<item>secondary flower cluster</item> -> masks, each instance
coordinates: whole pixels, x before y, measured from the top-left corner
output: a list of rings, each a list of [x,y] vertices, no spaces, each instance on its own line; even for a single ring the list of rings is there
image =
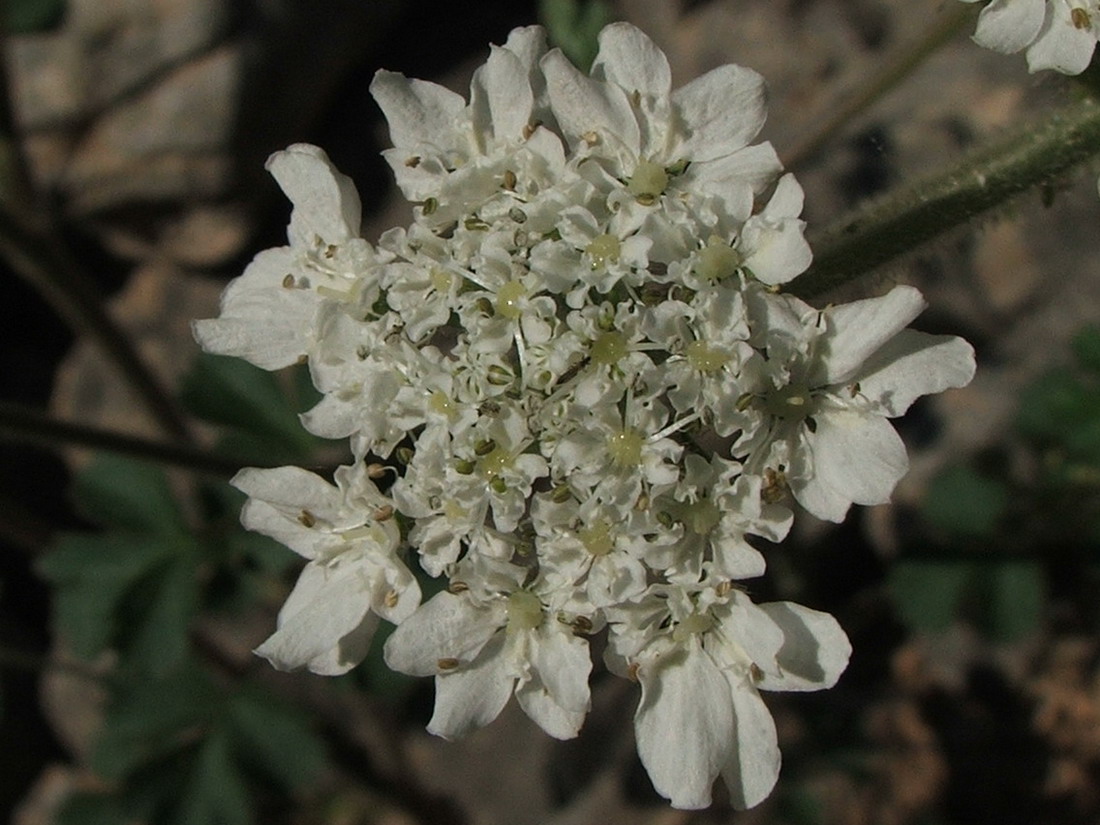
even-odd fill
[[[904,329],[925,305],[916,289],[899,286],[885,296],[818,310],[781,291],[812,260],[801,222],[802,190],[767,143],[751,144],[765,120],[764,81],[749,69],[725,65],[673,92],[666,58],[639,29],[619,23],[604,29],[591,75],[579,72],[533,28],[517,29],[474,75],[469,101],[437,85],[380,71],[371,89],[388,120],[394,147],[384,153],[404,194],[416,207],[415,221],[371,244],[359,237],[360,205],[354,187],[315,146],[296,145],[271,157],[268,167],[294,205],[287,246],[262,252],[224,294],[220,318],[195,323],[202,346],[273,370],[306,359],[323,400],[302,418],[311,433],[350,440],[356,462],[337,471],[334,485],[300,468],[244,469],[233,482],[250,497],[241,516],[246,526],[276,538],[309,560],[270,637],[257,651],[279,668],[341,674],[363,659],[379,617],[397,624],[384,649],[392,668],[437,679],[432,733],[455,738],[494,719],[511,697],[552,737],[576,736],[589,709],[590,635],[606,632],[606,665],[642,685],[636,723],[639,753],[657,789],[679,807],[705,807],[720,773],[736,806],[754,806],[770,792],[780,768],[776,732],[759,690],[815,690],[834,684],[850,656],[847,638],[832,616],[784,601],[755,605],[738,582],[762,575],[766,564],[752,537],[778,542],[791,528],[790,496],[818,517],[840,521],[852,503],[884,503],[907,466],[905,448],[889,422],[923,394],[963,385],[974,373],[973,352],[963,340]],[[447,583],[423,603],[414,569]]]
[[[1100,2],[1096,0],[992,0],[981,12],[974,40],[982,46],[1003,53],[1015,53],[1025,49],[1030,72],[1050,69],[1072,75],[1080,74],[1089,66],[1100,32]],[[979,2],[979,0],[963,0],[963,2]]]

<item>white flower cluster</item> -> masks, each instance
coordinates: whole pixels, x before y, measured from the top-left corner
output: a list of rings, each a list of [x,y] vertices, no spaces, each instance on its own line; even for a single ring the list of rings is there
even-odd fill
[[[1050,69],[1070,75],[1080,74],[1089,66],[1100,32],[1100,0],[991,0],[980,14],[974,40],[984,47],[1007,54],[1025,50],[1030,72]],[[962,0],[971,3],[981,0]]]
[[[966,342],[904,329],[925,305],[915,288],[819,311],[780,290],[812,260],[801,222],[802,190],[767,143],[751,144],[765,120],[764,81],[749,69],[724,65],[674,92],[666,58],[639,29],[619,23],[605,28],[591,75],[579,72],[533,28],[516,30],[474,75],[469,101],[437,85],[381,71],[371,85],[395,144],[384,154],[417,214],[411,226],[386,232],[375,247],[359,237],[360,207],[354,188],[315,146],[296,145],[271,157],[268,167],[294,204],[287,247],[265,251],[225,291],[220,318],[195,323],[203,347],[272,369],[306,359],[323,400],[302,418],[311,433],[350,440],[357,462],[336,472],[335,486],[302,469],[243,470],[233,483],[250,497],[242,516],[247,527],[273,536],[309,560],[261,653],[279,668],[341,674],[362,660],[379,616],[398,625],[384,648],[393,669],[437,679],[432,733],[454,738],[495,718],[513,694],[526,713],[553,737],[575,737],[589,709],[589,635],[607,633],[606,665],[642,685],[636,725],[639,753],[658,790],[680,808],[705,807],[720,773],[736,806],[751,807],[769,794],[780,768],[776,732],[759,690],[813,690],[833,685],[846,665],[851,647],[833,617],[786,601],[755,605],[737,582],[763,574],[765,563],[750,537],[779,541],[790,529],[789,495],[818,517],[841,521],[850,505],[884,503],[908,465],[904,446],[889,422],[919,396],[968,383],[975,365]],[[424,603],[408,563],[449,584]]]

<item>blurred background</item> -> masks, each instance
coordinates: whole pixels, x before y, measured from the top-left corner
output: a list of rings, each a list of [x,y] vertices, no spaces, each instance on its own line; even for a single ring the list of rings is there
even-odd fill
[[[732,812],[719,789],[710,811],[674,812],[654,793],[634,752],[631,723],[637,688],[596,668],[592,712],[578,740],[554,742],[511,705],[495,723],[457,744],[426,735],[432,684],[387,673],[376,649],[362,667],[339,679],[276,673],[249,652],[267,636],[298,570],[293,553],[238,528],[239,496],[223,482],[242,464],[290,462],[323,468],[341,460],[340,448],[304,435],[295,416],[314,401],[301,370],[272,376],[228,359],[201,357],[189,334],[190,319],[216,316],[218,294],[259,249],[282,244],[290,207],[262,167],[269,153],[299,140],[321,145],[360,188],[368,241],[408,218],[379,154],[389,139],[367,87],[379,67],[467,90],[471,72],[513,27],[543,21],[576,60],[585,60],[600,24],[622,18],[646,30],[668,54],[677,86],[724,62],[751,66],[769,80],[771,113],[764,134],[805,187],[810,236],[865,200],[955,162],[966,149],[1043,119],[1077,92],[1065,77],[1027,74],[1023,56],[1002,57],[974,46],[956,0],[649,0],[444,3],[373,0],[7,0],[3,56],[8,96],[0,111],[0,307],[7,307],[0,374],[0,813],[16,825],[130,823],[504,824],[697,823],[1069,825],[1100,822],[1100,260],[1095,167],[1047,185],[818,302],[880,293],[896,282],[920,286],[931,304],[917,328],[963,335],[978,349],[979,374],[971,387],[920,402],[899,424],[913,464],[890,506],[857,509],[841,527],[802,517],[784,545],[767,549],[769,574],[750,585],[754,599],[787,598],[836,614],[856,649],[840,685],[822,694],[768,694],[786,762],[777,792],[753,812]],[[849,113],[847,105],[932,31],[952,30],[936,51],[868,107]],[[147,397],[170,398],[152,413]]]

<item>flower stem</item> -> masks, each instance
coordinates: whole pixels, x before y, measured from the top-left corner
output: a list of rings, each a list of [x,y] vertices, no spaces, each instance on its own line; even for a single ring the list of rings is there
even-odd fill
[[[6,69],[7,34],[0,29],[0,254],[14,271],[30,283],[74,331],[95,341],[122,372],[163,431],[183,443],[193,443],[189,429],[172,396],[141,358],[129,338],[107,313],[95,284],[69,251],[35,191],[22,149],[22,143],[11,105],[9,80]]]
[[[1100,103],[1085,98],[1047,115],[1041,124],[1031,123],[1007,138],[969,153],[951,170],[918,181],[901,190],[870,201],[809,240],[814,250],[814,261],[810,268],[791,284],[790,292],[802,298],[812,298],[846,283],[1005,202],[1035,186],[1048,183],[1100,152]]]
[[[154,441],[89,426],[56,420],[18,404],[0,402],[0,436],[39,444],[51,449],[73,446],[105,450],[124,455],[151,460],[221,477],[231,477],[246,461],[215,455],[192,446]],[[249,464],[257,463],[248,459]]]
[[[0,671],[7,670],[40,673],[48,671],[59,671],[83,678],[96,683],[105,684],[109,682],[109,675],[97,671],[93,666],[77,661],[64,661],[16,649],[0,646]]]
[[[978,11],[977,6],[956,4],[950,11],[937,17],[916,41],[903,45],[880,69],[860,74],[866,80],[850,93],[844,94],[841,100],[830,105],[828,109],[832,114],[818,128],[781,154],[787,169],[794,170],[809,160],[836,134],[908,76],[943,45],[951,39],[975,17]]]
[[[40,231],[19,221],[7,210],[0,208],[0,254],[17,273],[30,283],[75,331],[94,340],[122,372],[163,431],[184,443],[192,443],[189,430],[171,395],[144,362],[125,333],[118,327],[105,310],[95,285],[52,231]]]

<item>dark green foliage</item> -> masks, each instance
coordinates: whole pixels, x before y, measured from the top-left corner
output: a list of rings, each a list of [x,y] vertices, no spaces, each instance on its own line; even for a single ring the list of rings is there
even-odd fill
[[[303,368],[294,372],[284,386],[277,376],[239,359],[202,353],[183,380],[181,400],[190,412],[202,419],[226,428],[218,448],[224,454],[238,458],[245,464],[251,462],[267,465],[274,463],[303,463],[324,441],[303,430],[297,414],[315,404],[319,397],[308,381],[308,375]]]
[[[204,550],[188,530],[162,471],[147,464],[111,456],[101,456],[76,478],[73,493],[77,509],[106,529],[99,534],[66,533],[38,563],[38,573],[55,585],[53,607],[55,628],[81,658],[92,658],[109,646],[119,650],[132,666],[159,675],[177,667],[188,649],[187,631],[198,604],[198,563]]]
[[[101,795],[80,795],[70,801],[62,815],[63,825],[84,825],[141,820],[195,825],[246,825],[256,821],[256,793],[295,793],[315,782],[325,768],[324,748],[302,715],[278,702],[257,687],[246,685],[236,692],[216,687],[195,662],[168,678],[128,681],[116,690],[103,731],[92,756],[92,768],[118,790]]]
[[[326,765],[324,747],[313,734],[305,717],[293,708],[274,701],[270,696],[256,690],[244,690],[236,696],[230,704],[226,718],[227,727],[238,747],[240,760],[251,769],[277,786],[293,790],[298,790],[314,781]]]
[[[1038,562],[1025,560],[971,559],[954,558],[931,560],[903,560],[894,565],[889,576],[890,588],[902,620],[915,629],[932,633],[943,632],[958,618],[965,619],[994,640],[1011,642],[1036,631],[1040,625],[1046,602],[1046,582],[1042,567]]]
[[[220,672],[217,677],[196,654],[191,630],[199,614],[247,608],[284,597],[285,576],[299,560],[292,552],[266,537],[243,530],[238,519],[244,496],[224,482],[192,478],[177,489],[160,468],[128,459],[103,455],[76,476],[72,493],[76,509],[100,530],[63,535],[40,561],[37,569],[53,586],[54,629],[78,657],[92,658],[110,649],[118,659],[107,680],[111,701],[91,758],[91,767],[111,791],[75,794],[58,818],[62,825],[122,825],[136,821],[182,825],[246,825],[260,821],[265,801],[305,792],[326,768],[325,748],[305,715],[275,699],[263,687]],[[296,415],[317,401],[304,370],[276,377],[235,359],[202,356],[187,378],[183,399],[193,413],[225,428],[220,448],[242,461],[307,463],[320,441],[304,433]]]
[[[931,524],[954,536],[982,536],[991,534],[1006,510],[1009,495],[1006,485],[1000,481],[981,474],[967,466],[956,466],[950,468],[935,478],[929,487],[922,505],[923,515]]]
[[[539,22],[547,29],[550,45],[560,47],[563,53],[582,71],[588,71],[598,51],[597,37],[601,29],[612,21],[611,9],[607,3],[600,0],[541,0],[539,7]]]
[[[953,622],[964,592],[973,572],[973,566],[968,562],[952,560],[936,561],[914,560],[904,560],[897,563],[891,568],[889,582],[892,594],[902,619],[913,628],[930,632],[942,632]]]
[[[1029,456],[1030,475],[1014,474],[967,465],[949,467],[931,482],[921,509],[926,524],[933,528],[927,540],[941,545],[924,548],[935,555],[927,558],[919,551],[894,564],[889,581],[900,615],[912,628],[940,632],[962,617],[996,640],[1011,641],[1032,633],[1042,624],[1049,596],[1048,564],[1071,565],[1078,573],[1064,578],[1086,580],[1096,575],[1100,549],[1100,326],[1080,329],[1072,341],[1073,363],[1040,377],[1022,391],[1016,420],[1019,449]],[[1002,456],[997,463],[1006,468],[1009,462]]]
[[[6,34],[26,34],[45,31],[57,27],[62,21],[65,14],[67,3],[63,0],[5,0],[3,5],[4,23]]]

